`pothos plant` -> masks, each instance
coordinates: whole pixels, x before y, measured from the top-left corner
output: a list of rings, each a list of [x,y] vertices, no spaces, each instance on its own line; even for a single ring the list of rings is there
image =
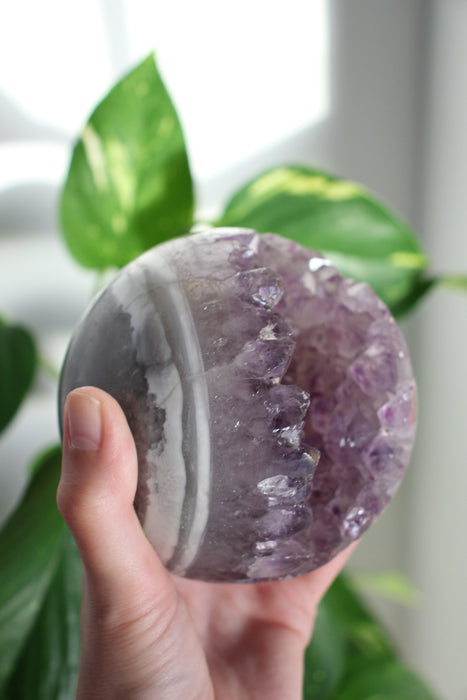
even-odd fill
[[[60,203],[61,230],[70,251],[79,264],[100,272],[123,266],[145,250],[172,237],[187,233],[196,224],[194,190],[185,144],[178,117],[151,55],[114,86],[94,111],[75,146]],[[56,444],[35,459],[24,496],[0,533],[0,699],[68,700],[74,697],[79,655],[79,611],[81,591],[80,560],[72,540],[55,506],[55,496],[60,470],[60,447]],[[429,290],[440,283],[466,287],[465,277],[438,277],[429,271],[428,261],[412,231],[358,185],[304,165],[281,165],[255,177],[232,196],[214,225],[249,227],[261,232],[273,231],[321,252],[346,275],[370,283],[396,316],[408,313]],[[336,580],[320,606],[313,638],[305,654],[304,698],[355,700],[372,696],[416,700],[429,700],[435,697],[420,678],[404,665],[392,641],[357,593],[352,578],[344,573]],[[28,329],[0,318],[0,432],[13,420],[29,392],[39,365],[35,340]]]

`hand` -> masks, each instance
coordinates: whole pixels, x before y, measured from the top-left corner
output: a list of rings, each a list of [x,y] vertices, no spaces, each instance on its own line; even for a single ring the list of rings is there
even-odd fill
[[[318,603],[348,557],[349,549],[320,569],[304,576],[283,581],[253,584],[211,584],[178,578],[168,573],[146,538],[133,508],[137,479],[137,459],[134,443],[124,415],[116,401],[100,389],[86,387],[72,392],[66,401],[62,474],[58,492],[58,505],[77,543],[85,568],[82,610],[82,636],[81,659],[77,696],[79,700],[99,700],[121,698],[132,700],[204,700],[208,698],[226,700],[258,698],[272,700],[297,700],[302,694],[303,654],[310,637]]]

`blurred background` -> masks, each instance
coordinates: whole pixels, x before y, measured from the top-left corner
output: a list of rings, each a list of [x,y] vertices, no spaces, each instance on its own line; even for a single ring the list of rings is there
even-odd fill
[[[266,167],[286,163],[306,163],[361,182],[381,198],[416,230],[436,272],[467,271],[467,128],[467,3],[463,0],[238,0],[229,3],[212,0],[157,2],[153,0],[82,0],[75,2],[18,0],[0,6],[0,313],[25,323],[35,331],[43,358],[59,368],[71,330],[90,299],[95,283],[94,274],[76,267],[61,241],[56,220],[57,196],[65,177],[73,142],[89,113],[115,81],[152,49],[183,124],[196,185],[200,220],[215,215],[235,188]],[[437,289],[402,326],[411,348],[419,389],[419,438],[408,474],[392,505],[363,540],[351,566],[358,570],[398,569],[422,592],[417,606],[408,609],[374,600],[410,664],[419,670],[445,700],[466,700],[467,468],[467,296]],[[57,440],[56,383],[43,371],[22,411],[0,440],[0,521],[9,515],[23,488],[28,463],[37,451]]]

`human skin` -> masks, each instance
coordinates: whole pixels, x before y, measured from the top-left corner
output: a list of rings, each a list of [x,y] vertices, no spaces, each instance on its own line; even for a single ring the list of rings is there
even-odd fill
[[[70,393],[65,404],[62,473],[57,496],[58,506],[76,541],[84,564],[81,657],[77,694],[77,700],[107,700],[121,698],[136,700],[234,700],[239,699],[298,700],[302,694],[304,651],[310,639],[318,603],[345,563],[354,545],[338,555],[325,566],[306,575],[287,580],[252,584],[232,584],[208,583],[175,577],[167,571],[146,538],[133,507],[138,471],[135,445],[124,415],[116,401],[103,391],[92,387],[83,387]]]

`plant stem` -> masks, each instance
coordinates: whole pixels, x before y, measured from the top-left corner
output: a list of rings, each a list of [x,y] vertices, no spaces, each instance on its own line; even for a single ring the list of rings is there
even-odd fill
[[[43,356],[39,356],[38,361],[38,365],[41,371],[42,371],[55,381],[58,381],[60,374],[59,370],[50,362],[45,358]]]
[[[454,275],[449,275],[443,276],[439,278],[439,284],[440,284],[449,288],[458,290],[467,291],[467,274],[456,274]]]

